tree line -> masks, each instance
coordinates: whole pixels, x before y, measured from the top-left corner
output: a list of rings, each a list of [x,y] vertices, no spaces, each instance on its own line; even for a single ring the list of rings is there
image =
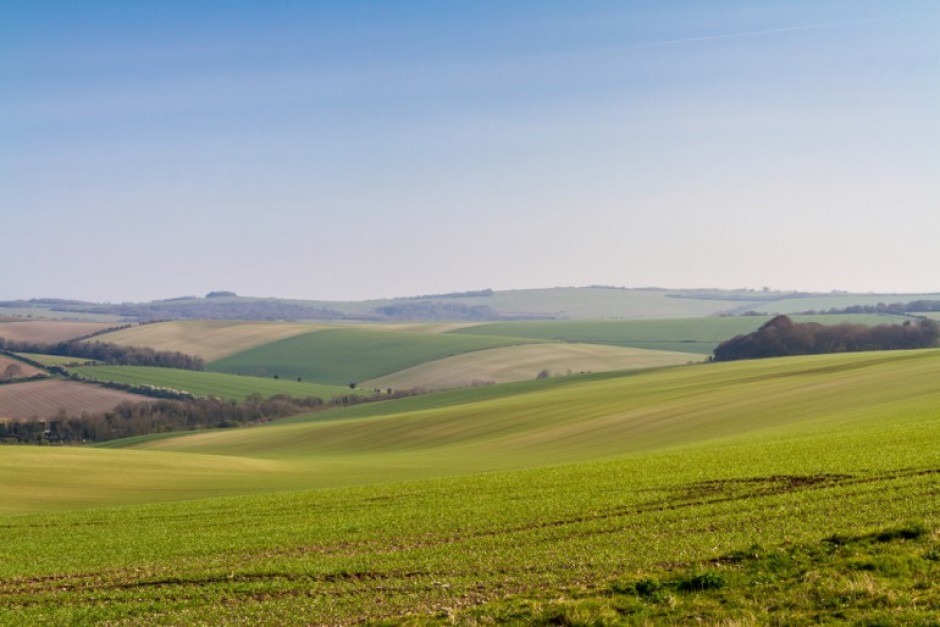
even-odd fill
[[[795,323],[787,316],[781,315],[773,318],[753,333],[738,336],[717,346],[712,357],[713,361],[724,361],[783,356],[879,350],[910,349],[936,347],[940,341],[940,327],[934,320],[922,319],[916,322],[907,321],[899,325],[880,325],[871,327],[858,324],[823,325],[818,323]]]
[[[55,343],[46,343],[10,340],[0,337],[0,350],[12,353],[35,353],[95,360],[114,365],[155,366],[191,370],[203,370],[205,361],[201,358],[174,351],[159,351],[146,347],[133,347],[101,342],[87,342],[72,340]]]
[[[159,433],[237,427],[268,422],[275,419],[345,406],[416,395],[415,391],[402,391],[389,394],[377,394],[373,396],[347,395],[339,396],[326,401],[318,397],[296,398],[281,394],[266,398],[257,393],[248,396],[243,401],[225,400],[214,397],[183,398],[179,400],[156,400],[137,403],[125,402],[106,412],[93,413],[83,412],[79,415],[72,415],[63,409],[51,418],[14,419],[0,424],[0,444],[82,444]]]
[[[322,399],[316,397],[302,398],[276,396],[265,399],[258,395],[253,395],[240,402],[222,400],[217,398],[201,398],[186,400],[160,400],[140,403],[124,402],[107,412],[70,415],[62,409],[54,417],[46,419],[15,420],[0,424],[0,440],[4,443],[51,443],[66,444],[101,441],[154,433],[232,427],[257,423],[306,412],[323,405]]]
[[[824,315],[835,314],[871,314],[904,315],[912,313],[940,312],[940,300],[926,300],[922,299],[905,303],[900,302],[892,303],[880,302],[874,305],[855,305],[839,308],[834,307],[824,310],[809,310],[799,313],[811,315],[820,314]]]

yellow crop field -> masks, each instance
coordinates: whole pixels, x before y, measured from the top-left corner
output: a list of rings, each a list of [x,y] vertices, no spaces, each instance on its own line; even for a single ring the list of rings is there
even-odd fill
[[[211,361],[258,346],[282,339],[324,328],[325,325],[302,323],[223,321],[211,320],[189,320],[147,324],[99,336],[100,341],[130,346],[148,347],[163,351],[176,351],[201,357],[207,361]]]
[[[365,382],[362,387],[404,389],[419,388],[434,390],[493,383],[503,383],[535,378],[545,370],[551,376],[575,373],[638,369],[676,365],[701,361],[704,356],[697,354],[575,343],[546,343],[513,346],[476,351],[425,363]]]

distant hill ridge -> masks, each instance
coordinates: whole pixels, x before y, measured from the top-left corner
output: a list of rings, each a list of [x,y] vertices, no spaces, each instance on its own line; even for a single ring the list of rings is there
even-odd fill
[[[940,294],[855,294],[844,292],[817,293],[763,289],[669,289],[652,287],[634,288],[595,285],[588,287],[563,287],[496,291],[489,289],[361,301],[333,301],[246,297],[231,291],[211,291],[204,297],[188,296],[148,302],[112,304],[50,298],[0,301],[0,315],[43,317],[98,316],[141,322],[194,319],[240,320],[435,321],[497,321],[553,319],[613,319],[678,318],[742,314],[752,312],[763,314],[788,314],[810,310],[824,312],[856,307],[878,312],[889,304],[919,301],[940,301]]]

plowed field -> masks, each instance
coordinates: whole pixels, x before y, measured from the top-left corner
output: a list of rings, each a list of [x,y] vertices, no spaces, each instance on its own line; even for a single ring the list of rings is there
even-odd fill
[[[79,322],[67,321],[38,321],[29,321],[5,322],[0,323],[0,336],[9,340],[50,343],[63,341],[82,336],[116,326],[112,323]]]
[[[60,409],[64,409],[70,414],[89,413],[107,411],[123,401],[139,402],[146,401],[146,397],[92,385],[68,381],[48,380],[4,385],[0,387],[0,417],[21,419],[35,417],[41,418],[54,416]]]
[[[15,359],[1,355],[0,356],[0,381],[6,380],[5,371],[11,365],[19,367],[19,371],[13,379],[27,378],[42,373],[43,371],[35,367]]]

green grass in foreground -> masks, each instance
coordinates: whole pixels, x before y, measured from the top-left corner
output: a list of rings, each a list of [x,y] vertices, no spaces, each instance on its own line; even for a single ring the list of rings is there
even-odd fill
[[[934,417],[923,416],[851,429],[825,428],[727,441],[600,462],[418,482],[83,511],[0,517],[5,539],[0,570],[0,623],[13,624],[96,622],[328,623],[397,619],[407,615],[419,622],[548,622],[675,620],[731,620],[791,623],[894,616],[894,622],[928,621],[936,607],[936,586],[937,512],[940,425]],[[928,528],[914,537],[863,538],[914,519]],[[724,585],[697,591],[692,581],[702,575],[719,577]]]
[[[491,323],[453,331],[449,334],[473,335],[477,334],[496,335],[505,335],[571,342],[603,344],[659,350],[710,354],[719,343],[740,334],[750,333],[769,320],[769,317],[740,316],[736,317],[714,317],[670,319],[612,320],[577,321],[530,321]],[[834,315],[830,316],[793,316],[796,322],[816,322],[824,324],[836,324],[844,322],[873,325],[898,323],[901,319],[894,317],[871,315]]]
[[[398,332],[345,328],[325,330],[280,340],[212,362],[208,366],[209,370],[231,373],[274,375],[294,379],[299,376],[305,380],[340,385],[367,380],[428,361],[476,350],[540,341],[535,339]]]
[[[227,399],[240,400],[251,394],[260,394],[265,397],[281,394],[297,397],[318,397],[328,400],[335,397],[357,392],[347,387],[278,379],[166,368],[139,366],[99,366],[75,367],[69,369],[88,378],[100,381],[111,381],[133,385],[151,385],[185,391],[198,396],[216,396]]]
[[[422,411],[326,422],[277,425],[165,439],[161,451],[0,447],[0,502],[12,515],[0,516],[5,541],[0,553],[0,624],[119,622],[140,623],[331,623],[369,621],[553,624],[675,622],[930,624],[936,621],[940,514],[940,388],[940,350],[807,357],[704,365],[520,390],[518,394]],[[62,509],[133,501],[174,501],[69,512]],[[297,487],[329,484],[373,484],[304,492]],[[515,466],[531,468],[446,477],[440,475]],[[263,494],[185,501],[240,491]],[[436,475],[419,481],[375,483]]]

